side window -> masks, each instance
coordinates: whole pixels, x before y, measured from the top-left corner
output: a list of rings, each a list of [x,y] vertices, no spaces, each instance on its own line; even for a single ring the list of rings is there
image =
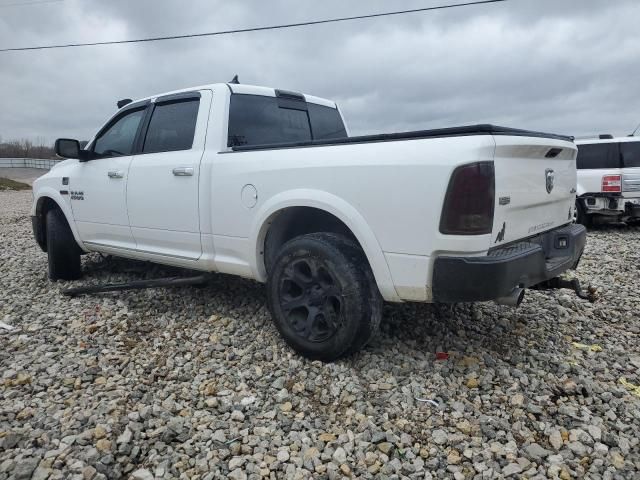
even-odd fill
[[[229,117],[228,146],[257,145],[305,141],[311,140],[311,130],[307,111],[280,107],[276,98],[256,95],[232,94],[231,99]]]
[[[337,108],[328,107],[311,103],[307,103],[313,137],[316,140],[343,138],[347,137],[346,129]]]
[[[618,144],[614,143],[599,143],[597,144],[584,144],[578,146],[577,169],[597,169],[620,168],[618,149]]]
[[[192,149],[199,105],[199,99],[191,99],[179,101],[157,104],[153,112],[146,135],[143,148],[143,153],[166,152]]]
[[[93,152],[99,155],[109,156],[130,155],[133,150],[133,144],[140,124],[144,116],[145,109],[140,109],[125,114],[117,120],[103,132],[99,136],[94,143]]]
[[[640,142],[634,142],[626,142],[620,143],[620,148],[622,157],[623,167],[628,168],[636,168],[640,167]]]

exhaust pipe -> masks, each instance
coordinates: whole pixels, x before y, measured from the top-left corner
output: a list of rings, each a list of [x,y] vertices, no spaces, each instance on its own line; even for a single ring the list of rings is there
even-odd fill
[[[509,306],[514,307],[518,307],[524,299],[525,291],[523,288],[516,288],[506,296],[495,299],[495,301],[497,304]]]

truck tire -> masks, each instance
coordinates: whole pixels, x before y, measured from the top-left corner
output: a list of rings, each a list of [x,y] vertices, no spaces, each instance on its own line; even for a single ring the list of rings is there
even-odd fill
[[[48,211],[46,215],[46,235],[48,259],[48,271],[50,280],[74,280],[80,278],[81,274],[81,265],[80,256],[81,252],[76,242],[72,232],[64,215],[60,209],[55,208]]]
[[[330,233],[314,233],[296,237],[283,245],[277,255],[267,282],[268,304],[276,327],[287,343],[300,354],[312,360],[332,361],[360,350],[377,332],[382,314],[382,300],[364,253],[356,244],[343,236]]]
[[[592,224],[592,219],[590,215],[586,214],[585,209],[580,200],[576,200],[575,210],[576,214],[576,223],[580,224],[586,227],[590,227]]]

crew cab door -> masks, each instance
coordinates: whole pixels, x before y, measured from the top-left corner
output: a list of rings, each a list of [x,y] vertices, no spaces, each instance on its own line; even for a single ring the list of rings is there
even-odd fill
[[[127,175],[137,137],[140,133],[147,105],[142,104],[128,108],[118,113],[97,135],[89,149],[93,152],[93,158],[85,162],[79,162],[68,180],[68,191],[74,218],[80,237],[89,248],[113,247],[131,249],[136,247],[129,225],[126,202],[126,187]]]
[[[140,152],[135,155],[130,165],[126,196],[130,227],[139,251],[175,258],[195,260],[201,256],[202,250],[200,236],[198,193],[199,193],[200,162],[204,151],[211,95],[209,90],[163,96],[154,100],[146,118]]]

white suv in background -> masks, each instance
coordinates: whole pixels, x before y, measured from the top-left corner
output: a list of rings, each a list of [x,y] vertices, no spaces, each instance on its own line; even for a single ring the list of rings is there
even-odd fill
[[[578,223],[589,226],[597,216],[600,220],[624,221],[640,219],[640,137],[614,137],[610,135],[600,135],[599,138],[576,140],[575,142],[578,147],[577,166],[577,183],[576,214]]]

